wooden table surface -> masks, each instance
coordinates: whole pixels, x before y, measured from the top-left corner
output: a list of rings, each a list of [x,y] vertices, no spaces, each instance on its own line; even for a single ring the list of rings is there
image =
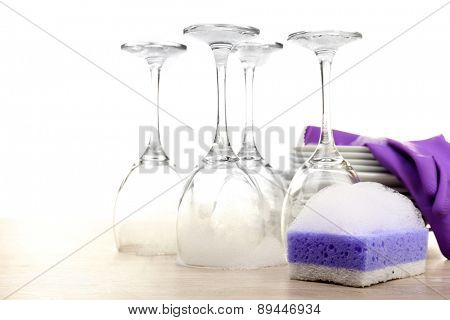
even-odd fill
[[[2,219],[0,223],[0,297],[12,299],[443,299],[450,298],[450,263],[440,253],[431,233],[426,273],[416,277],[392,281],[367,288],[350,288],[331,284],[306,282],[289,280],[286,266],[254,270],[230,271],[188,268],[175,265],[175,256],[153,257],[143,257],[116,253],[111,231],[106,232],[90,243],[79,249],[83,245],[110,227],[110,221],[54,221],[49,219],[44,222],[32,221],[16,221]]]

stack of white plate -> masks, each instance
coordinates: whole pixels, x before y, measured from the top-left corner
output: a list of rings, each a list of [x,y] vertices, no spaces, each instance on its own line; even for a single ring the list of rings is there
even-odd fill
[[[357,173],[361,181],[364,182],[368,181],[381,183],[411,198],[410,194],[403,184],[393,175],[386,170],[373,156],[367,147],[361,146],[338,146],[338,149],[341,154],[352,166]],[[296,147],[291,151],[291,166],[296,172],[300,166],[310,157],[316,148],[316,145],[308,145]],[[283,175],[286,180],[292,179],[293,173],[290,174],[286,173]]]

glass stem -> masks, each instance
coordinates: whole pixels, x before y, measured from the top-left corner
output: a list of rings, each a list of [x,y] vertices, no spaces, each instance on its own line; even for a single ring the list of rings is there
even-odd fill
[[[228,56],[230,52],[231,48],[227,47],[214,47],[212,48],[216,62],[217,95],[218,98],[217,103],[217,126],[213,145],[204,160],[207,162],[226,161],[235,161],[238,159],[232,150],[228,134],[227,126],[226,103],[226,71]]]
[[[245,96],[246,100],[245,107],[245,125],[243,139],[241,148],[238,154],[239,157],[244,160],[261,160],[262,158],[256,147],[254,132],[253,114],[254,106],[254,92],[253,88],[254,80],[255,65],[248,63],[244,66],[245,90]]]
[[[161,144],[159,126],[159,92],[160,74],[162,63],[158,62],[149,62],[151,80],[150,81],[150,100],[156,105],[152,106],[155,108],[154,116],[152,120],[149,132],[150,134],[147,146],[142,157],[144,160],[163,161],[167,161],[168,158],[163,149]]]
[[[320,157],[340,157],[340,156],[335,145],[332,129],[330,122],[331,117],[330,102],[330,97],[331,89],[330,91],[331,70],[332,60],[335,52],[333,51],[316,52],[320,62],[321,82],[322,106],[322,124],[319,145],[316,154]]]

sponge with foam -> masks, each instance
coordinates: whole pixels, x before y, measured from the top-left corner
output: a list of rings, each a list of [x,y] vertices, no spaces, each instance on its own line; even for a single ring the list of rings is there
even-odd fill
[[[394,279],[416,275],[424,272],[428,234],[419,212],[407,198],[382,185],[374,183],[360,183],[353,185],[336,185],[325,188],[310,199],[289,228],[287,237],[289,267],[291,279],[332,282],[349,286],[362,287]]]

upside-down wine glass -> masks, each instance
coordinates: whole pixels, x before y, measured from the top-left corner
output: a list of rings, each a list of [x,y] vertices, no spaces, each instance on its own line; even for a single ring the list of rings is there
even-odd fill
[[[117,249],[121,252],[131,253],[139,255],[159,255],[176,253],[176,227],[177,207],[180,190],[177,186],[181,180],[174,168],[170,165],[169,160],[161,144],[159,129],[159,95],[160,73],[166,59],[174,56],[186,50],[186,46],[176,43],[141,42],[122,44],[121,49],[146,60],[150,70],[151,82],[151,95],[150,100],[154,105],[155,109],[149,130],[150,135],[147,146],[137,162],[132,167],[120,186],[118,191],[114,208],[114,232]]]
[[[259,34],[259,30],[252,27],[221,24],[208,25],[194,25],[184,29],[184,34],[188,34],[207,43],[212,49],[216,64],[216,68],[218,103],[217,127],[213,144],[211,148],[199,166],[190,177],[185,187],[180,203],[177,225],[178,247],[178,263],[189,266],[225,268],[229,269],[238,268],[253,268],[267,266],[267,258],[271,258],[266,241],[266,218],[267,214],[261,194],[252,178],[240,167],[238,158],[232,150],[227,132],[226,109],[226,69],[229,53],[234,45]]]
[[[285,194],[285,188],[280,178],[275,175],[269,163],[265,161],[258,150],[255,140],[254,122],[253,118],[254,110],[254,77],[255,69],[266,62],[271,53],[281,50],[283,45],[276,42],[270,43],[253,41],[239,43],[233,49],[234,54],[239,58],[243,67],[245,86],[245,125],[241,149],[237,154],[240,159],[240,163],[246,171],[256,182],[262,194],[264,202],[269,209],[269,214],[266,225],[267,228],[266,233],[272,237],[274,249],[278,246],[278,256],[275,250],[273,256],[275,265],[277,258],[279,264],[284,263],[284,253],[281,234],[281,213],[283,201]]]
[[[330,123],[330,93],[329,84],[331,77],[331,66],[334,55],[339,47],[362,37],[360,33],[354,32],[330,31],[320,31],[316,32],[299,32],[291,34],[287,39],[296,42],[309,49],[314,51],[319,60],[321,76],[322,110],[322,123],[320,139],[316,149],[311,156],[297,171],[288,189],[283,205],[282,221],[283,237],[285,237],[288,228],[293,221],[304,206],[310,197],[322,189],[332,184],[343,183],[351,184],[359,182],[359,178],[354,170],[338,151],[335,144]]]

